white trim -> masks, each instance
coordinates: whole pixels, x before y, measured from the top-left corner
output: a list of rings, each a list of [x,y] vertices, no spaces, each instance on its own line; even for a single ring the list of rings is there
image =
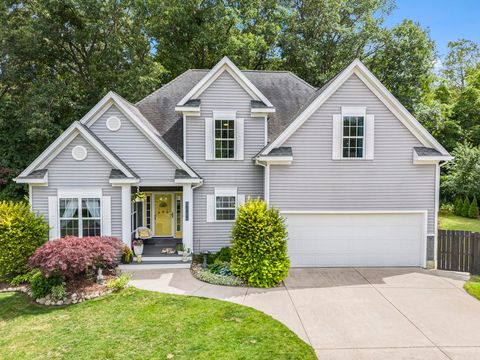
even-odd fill
[[[32,185],[30,184],[28,184],[29,200],[29,205],[30,211],[33,211],[33,203],[32,194],[33,196]]]
[[[131,247],[131,239],[132,235],[131,222],[131,185],[122,185],[122,240],[126,246]]]
[[[135,178],[126,178],[122,179],[109,179],[109,183],[113,185],[112,186],[120,184],[137,184],[141,181],[139,179]]]
[[[428,215],[428,210],[360,210],[349,210],[345,211],[341,210],[328,211],[308,210],[284,210],[279,212],[282,214],[348,214],[410,214],[423,214],[423,227],[421,236],[423,240],[423,244],[420,244],[421,248],[420,255],[420,262],[422,267],[426,268],[427,264],[427,257]]]
[[[57,190],[57,196],[60,198],[101,198],[102,196],[102,191],[101,189],[97,189],[83,190],[85,189],[80,190],[64,188],[60,188],[58,189]]]
[[[183,135],[182,133],[183,139],[183,159],[186,163],[187,161],[187,128],[186,130],[187,124],[187,115],[183,114],[182,119],[183,117]]]
[[[188,114],[191,116],[200,116],[200,107],[196,107],[180,106],[176,106],[175,108],[175,112],[179,112],[184,114],[182,115]]]
[[[270,165],[267,163],[265,167],[265,183],[264,188],[265,186],[265,199],[267,206],[269,206],[270,200]]]
[[[193,252],[193,189],[191,185],[183,185],[183,200],[182,206],[183,210],[182,215],[182,236],[184,247],[190,249],[191,252]],[[185,205],[188,201],[188,209],[186,209]],[[184,210],[188,210],[188,213],[187,215]],[[186,220],[188,217],[188,221]]]
[[[185,104],[189,100],[193,98],[197,98],[225,71],[226,71],[243,87],[246,92],[256,100],[260,100],[269,107],[273,107],[269,100],[260,92],[229,58],[225,56],[181,99],[177,105],[179,107]]]
[[[445,162],[449,161],[453,159],[453,157],[449,155],[439,156],[419,156],[415,150],[414,148],[413,151],[413,163],[416,164],[437,164],[440,162],[445,161]]]
[[[51,240],[58,239],[60,231],[59,230],[59,223],[60,223],[58,207],[59,203],[58,202],[59,197],[55,196],[49,196],[48,199],[48,210],[49,234],[49,240]]]
[[[445,156],[449,154],[443,147],[408,111],[380,82],[365,66],[360,60],[356,59],[332,81],[328,87],[274,140],[263,150],[262,154],[267,154],[273,149],[281,146],[310,116],[352,75],[356,74],[365,84],[387,107],[419,140],[425,146],[432,147],[436,149]]]
[[[38,167],[43,168],[51,161],[79,134],[112,165],[120,170],[128,176],[134,179],[134,175],[119,161],[94,137],[86,130],[83,127],[80,123],[76,121],[66,130],[44,151],[18,176],[20,177],[24,177]]]
[[[48,185],[48,171],[47,171],[42,179],[33,179],[23,178],[23,179],[18,177],[14,179],[15,182],[19,184],[24,184],[24,183],[28,184],[43,185]]]
[[[134,106],[117,94],[112,91],[110,91],[95,107],[79,121],[89,127],[111,106],[115,104],[119,109],[161,152],[163,152],[166,157],[178,167],[186,171],[191,176],[196,176],[193,172],[183,160],[166,144],[161,139],[158,132],[142,114]]]
[[[288,165],[292,163],[293,161],[293,156],[260,156],[255,159],[257,164],[259,163],[257,162],[264,162],[270,165]]]
[[[267,121],[268,117],[266,115],[264,118],[264,144],[263,144],[265,147],[268,142],[268,125]]]
[[[88,155],[88,152],[86,148],[82,145],[76,145],[78,146],[74,146],[71,152],[72,158],[77,161],[82,161],[86,159]],[[81,152],[80,154],[77,152]]]
[[[101,232],[102,236],[111,236],[112,232],[111,221],[112,221],[111,212],[111,196],[103,196],[102,194],[101,201]]]
[[[175,184],[202,184],[203,182],[203,180],[199,178],[195,178],[193,179],[175,179]]]

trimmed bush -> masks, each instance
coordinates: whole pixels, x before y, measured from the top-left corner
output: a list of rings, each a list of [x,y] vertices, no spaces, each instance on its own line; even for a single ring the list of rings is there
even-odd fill
[[[215,254],[215,258],[214,262],[230,262],[231,260],[231,248],[229,247],[223,247]]]
[[[284,220],[276,209],[267,207],[266,203],[261,199],[249,200],[238,209],[238,215],[232,230],[231,271],[237,276],[246,281],[249,285],[257,287],[274,287],[287,276],[290,265],[290,261],[287,255],[287,232],[285,227]]]
[[[468,197],[466,197],[464,201],[462,209],[461,216],[466,217],[468,217],[470,207],[470,203]]]
[[[463,202],[460,197],[457,197],[454,204],[454,214],[458,216],[461,216],[463,208]]]
[[[479,217],[479,213],[477,201],[476,197],[474,197],[470,205],[469,210],[468,217],[475,219],[476,219]]]
[[[88,269],[107,268],[114,268],[117,264],[117,256],[123,248],[124,244],[118,238],[104,237],[86,237],[82,238],[74,237],[66,237],[46,243],[35,252],[30,259],[29,264],[32,268],[38,268],[46,277],[62,275],[66,278],[72,278],[85,273]]]
[[[131,279],[131,275],[129,274],[122,274],[121,276],[113,279],[108,280],[106,284],[107,288],[113,291],[119,291],[125,288],[128,284]]]
[[[29,271],[28,264],[28,260],[35,251],[38,248],[48,240],[49,225],[40,217],[31,212],[28,203],[22,202],[8,202],[2,201],[0,204],[0,277],[6,277],[10,278],[27,273]]]

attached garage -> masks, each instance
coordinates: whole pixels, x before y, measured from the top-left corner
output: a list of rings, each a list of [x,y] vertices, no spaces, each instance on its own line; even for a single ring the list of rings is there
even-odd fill
[[[425,266],[426,242],[426,211],[396,212],[307,212],[299,211],[295,212],[281,212],[286,219],[289,236],[288,243],[289,254],[292,267],[337,267],[360,266]]]

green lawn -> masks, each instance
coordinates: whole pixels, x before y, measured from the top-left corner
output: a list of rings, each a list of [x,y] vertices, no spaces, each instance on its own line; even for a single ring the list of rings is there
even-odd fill
[[[462,230],[476,232],[480,232],[480,219],[472,219],[458,216],[449,214],[448,215],[444,214],[439,214],[439,228],[443,230]]]
[[[464,287],[467,292],[471,295],[475,297],[479,300],[480,300],[480,276],[471,276],[473,277],[469,281],[465,283]]]
[[[263,313],[247,307],[217,300],[156,293],[130,288],[119,293],[88,301],[81,304],[58,308],[44,307],[32,303],[23,293],[0,293],[0,359],[204,359],[316,359],[314,351],[285,326]]]

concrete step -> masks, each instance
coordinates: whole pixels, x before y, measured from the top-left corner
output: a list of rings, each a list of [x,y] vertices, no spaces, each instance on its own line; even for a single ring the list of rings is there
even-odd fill
[[[175,261],[151,261],[147,262],[143,262],[139,264],[135,262],[128,264],[120,264],[118,269],[127,271],[130,270],[155,269],[170,269],[183,268],[187,269],[191,267],[191,262]]]
[[[182,262],[183,257],[178,255],[174,256],[170,255],[171,256],[142,256],[142,263],[159,262]],[[137,258],[135,256],[132,261],[136,263]],[[191,257],[188,257],[188,261],[191,261]]]

